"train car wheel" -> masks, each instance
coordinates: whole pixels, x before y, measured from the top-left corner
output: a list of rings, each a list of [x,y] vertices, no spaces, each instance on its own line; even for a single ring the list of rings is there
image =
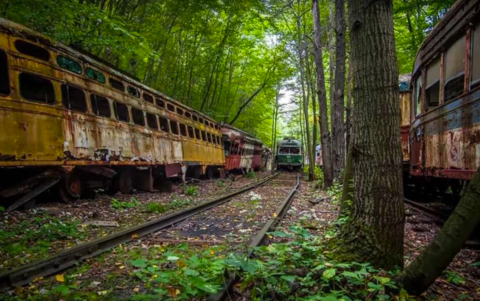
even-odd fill
[[[128,194],[132,192],[134,183],[134,182],[131,170],[125,170],[120,173],[120,174],[117,179],[117,186],[119,191],[123,194]]]
[[[69,203],[79,199],[83,191],[83,187],[79,176],[74,173],[66,174],[66,177],[59,182],[58,188],[58,192],[60,199],[64,202]]]

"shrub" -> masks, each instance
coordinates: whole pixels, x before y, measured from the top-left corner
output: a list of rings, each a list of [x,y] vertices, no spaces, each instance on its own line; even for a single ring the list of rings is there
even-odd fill
[[[183,193],[190,196],[194,196],[197,195],[198,189],[198,187],[189,185],[190,186],[184,186],[183,191]]]
[[[150,202],[146,204],[146,211],[152,213],[163,213],[167,210],[165,206],[165,205],[155,202]]]
[[[129,202],[120,201],[116,199],[112,198],[111,201],[111,207],[114,209],[122,209],[133,208],[140,204],[140,203],[137,199],[132,197]]]

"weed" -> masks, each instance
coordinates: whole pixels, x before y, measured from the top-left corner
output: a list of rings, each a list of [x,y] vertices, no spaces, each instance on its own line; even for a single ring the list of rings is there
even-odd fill
[[[155,202],[150,202],[146,204],[146,211],[152,213],[163,213],[167,210],[165,205]]]
[[[248,172],[245,176],[246,178],[251,179],[255,178],[255,173],[252,171]]]
[[[5,208],[2,206],[0,206],[0,212],[5,212]]]
[[[225,182],[221,180],[217,180],[216,182],[216,186],[219,187],[224,187],[225,186]]]
[[[168,210],[181,208],[188,205],[192,203],[192,201],[187,199],[183,200],[174,200],[165,205],[166,206]]]
[[[443,273],[446,281],[448,282],[456,285],[463,284],[465,283],[465,279],[457,273],[447,270]]]
[[[183,191],[184,194],[191,196],[196,196],[198,191],[198,187],[190,185],[186,186],[184,186]]]
[[[119,200],[112,198],[111,201],[111,207],[114,209],[122,209],[133,208],[140,204],[140,203],[137,199],[132,197],[128,202],[119,201]]]

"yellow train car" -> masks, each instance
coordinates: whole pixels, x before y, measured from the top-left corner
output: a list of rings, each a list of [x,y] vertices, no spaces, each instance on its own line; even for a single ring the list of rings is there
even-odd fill
[[[97,59],[54,41],[36,32],[7,20],[0,18],[0,200],[26,195],[57,181],[62,199],[69,200],[78,198],[84,188],[103,187],[128,193],[136,186],[146,190],[152,190],[157,181],[190,173],[196,175],[211,174],[224,165],[220,126],[212,119],[146,86],[119,70]]]

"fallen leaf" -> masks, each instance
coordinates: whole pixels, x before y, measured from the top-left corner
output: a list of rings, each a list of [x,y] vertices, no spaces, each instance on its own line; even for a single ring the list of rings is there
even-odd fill
[[[120,269],[124,269],[126,267],[123,265],[118,268]]]
[[[132,240],[134,238],[138,238],[138,234],[136,233],[135,233],[131,236]]]
[[[139,287],[138,286],[134,288],[133,291],[134,292],[136,293],[139,292]]]
[[[66,281],[64,279],[64,275],[62,274],[57,274],[55,277],[56,281],[58,282],[62,282]]]
[[[273,217],[277,217],[277,214],[275,213],[273,213]]]
[[[210,250],[210,255],[214,255],[215,254],[214,250]]]

